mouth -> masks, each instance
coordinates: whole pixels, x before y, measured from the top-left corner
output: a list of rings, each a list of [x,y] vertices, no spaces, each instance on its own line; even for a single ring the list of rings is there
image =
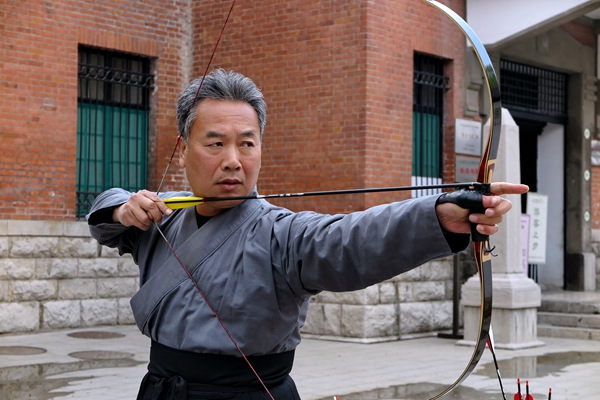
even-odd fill
[[[243,183],[238,179],[223,179],[218,182],[218,185],[224,189],[228,191],[230,191],[234,190]]]

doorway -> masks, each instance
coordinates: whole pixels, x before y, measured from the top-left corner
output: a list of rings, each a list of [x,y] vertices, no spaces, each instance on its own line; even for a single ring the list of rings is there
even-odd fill
[[[565,244],[565,228],[564,175],[565,167],[564,163],[565,129],[561,124],[536,121],[520,118],[515,118],[515,122],[519,125],[520,135],[521,182],[529,185],[530,191],[548,196],[548,207],[546,241],[546,264],[529,265],[530,277],[536,280],[544,290],[561,290],[564,286]],[[526,212],[526,194],[522,202],[522,212]]]

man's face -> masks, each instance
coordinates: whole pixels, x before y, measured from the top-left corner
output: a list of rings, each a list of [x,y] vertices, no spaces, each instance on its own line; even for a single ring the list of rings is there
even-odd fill
[[[260,131],[257,115],[252,106],[245,102],[208,99],[204,99],[197,106],[197,117],[191,128],[188,143],[181,145],[179,163],[185,171],[189,183],[195,196],[206,197],[246,196],[251,193],[257,182],[261,164],[261,154]],[[197,206],[198,214],[206,216],[213,216],[242,202],[240,201],[218,201],[204,203]]]

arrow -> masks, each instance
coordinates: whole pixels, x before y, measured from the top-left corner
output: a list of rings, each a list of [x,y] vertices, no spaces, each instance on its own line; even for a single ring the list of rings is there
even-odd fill
[[[520,379],[517,379],[518,392],[514,395],[514,400],[523,400],[523,399],[521,391],[521,384]]]
[[[401,191],[429,189],[465,189],[483,192],[489,187],[489,184],[474,182],[468,183],[455,183],[421,186],[404,186],[394,187],[372,188],[337,190],[274,194],[221,197],[199,197],[193,196],[173,197],[164,199],[165,204],[170,208],[174,210],[194,206],[206,202],[241,200],[264,199],[302,197],[319,196],[342,195],[368,193]]]
[[[495,352],[493,342],[493,335],[491,327],[490,328],[489,335],[486,342],[491,353],[492,353],[493,359],[495,365],[497,377],[500,385],[502,395],[504,400],[507,400],[502,381],[502,379]]]
[[[529,383],[530,382],[526,381],[526,395],[524,400],[534,400],[533,396],[529,394]]]

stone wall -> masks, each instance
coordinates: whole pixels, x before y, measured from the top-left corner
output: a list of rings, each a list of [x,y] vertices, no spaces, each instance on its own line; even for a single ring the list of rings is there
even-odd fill
[[[371,342],[394,340],[430,334],[434,331],[444,330],[452,327],[452,275],[453,259],[450,257],[433,261],[390,280],[359,291],[340,293],[324,292],[313,297],[310,304],[307,320],[303,330],[304,337],[317,337],[340,340]]]
[[[138,269],[130,257],[120,257],[116,251],[99,245],[90,237],[86,222],[0,220],[0,322],[0,333],[33,331],[63,328],[70,328],[100,325],[129,324],[134,322],[129,304],[129,300],[139,286]]]
[[[591,241],[592,253],[596,256],[595,267],[596,279],[595,283],[595,287],[596,291],[600,291],[600,229],[592,229]]]
[[[117,251],[97,244],[90,236],[86,222],[0,220],[0,328],[0,333],[10,333],[57,329],[134,323],[129,301],[139,287],[138,268],[129,256],[119,256]],[[308,336],[368,342],[400,339],[451,328],[452,324],[452,257],[431,262],[383,283],[358,291],[342,293],[323,292],[312,299],[303,333]]]

